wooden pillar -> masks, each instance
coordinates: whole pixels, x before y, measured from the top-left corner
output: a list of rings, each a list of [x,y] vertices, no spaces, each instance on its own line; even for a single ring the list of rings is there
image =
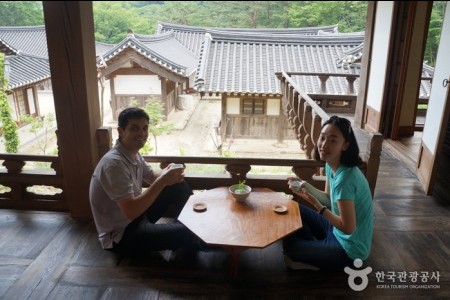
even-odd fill
[[[111,102],[111,106],[113,118],[113,120],[117,120],[118,118],[119,111],[120,107],[120,103],[118,103],[118,102],[115,91],[115,80],[116,76],[111,76],[109,80],[110,80],[110,88]]]
[[[221,120],[220,125],[221,139],[221,143],[225,142],[226,141],[227,133],[228,122],[227,117],[227,96],[224,92],[222,95],[221,93]]]
[[[286,119],[283,112],[283,105],[281,97],[280,99],[280,104],[278,122],[278,128],[277,141],[279,144],[283,143],[284,139],[284,133],[286,121]],[[289,104],[288,106],[291,111],[292,109]],[[267,100],[268,99],[264,100],[267,101]],[[290,103],[288,102],[287,102],[288,104]]]
[[[96,130],[101,124],[98,94],[92,1],[44,1],[43,5],[48,48],[56,116],[58,128],[59,153],[62,163],[65,195],[72,217],[87,217],[91,216],[89,201],[89,189],[90,179],[98,159],[97,153]]]
[[[163,112],[166,117],[168,116],[168,94],[167,79],[163,77],[159,76],[159,78],[161,82],[161,100],[163,105],[164,111],[165,112]]]
[[[372,55],[373,36],[375,23],[375,18],[376,8],[375,1],[368,1],[368,5],[366,21],[366,25],[363,52],[361,66],[359,86],[358,94],[356,102],[354,124],[359,128],[364,128],[366,121],[366,114],[365,112],[366,108],[368,87],[370,70],[371,66],[370,63]]]

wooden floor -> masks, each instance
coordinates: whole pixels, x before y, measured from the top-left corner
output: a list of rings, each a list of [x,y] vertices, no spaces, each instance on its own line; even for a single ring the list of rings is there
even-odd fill
[[[371,255],[361,268],[372,267],[367,288],[360,292],[354,291],[348,285],[348,275],[342,271],[331,272],[315,271],[290,271],[284,266],[280,242],[261,250],[247,250],[241,254],[238,277],[234,278],[228,276],[228,255],[222,251],[198,252],[195,259],[180,259],[167,263],[159,253],[149,254],[146,259],[126,259],[117,267],[115,255],[100,249],[93,222],[89,220],[74,220],[64,213],[28,212],[0,210],[0,299],[194,299],[235,299],[239,298],[272,299],[329,297],[342,296],[360,298],[378,298],[385,296],[396,298],[437,297],[450,297],[450,205],[425,196],[415,174],[384,148],[375,197],[375,228]],[[439,275],[439,279],[428,277],[426,283],[419,277],[416,283],[409,274],[416,271],[420,274]],[[401,281],[402,271],[407,273],[405,280]],[[388,279],[393,274],[397,277]],[[380,278],[384,274],[384,282]]]

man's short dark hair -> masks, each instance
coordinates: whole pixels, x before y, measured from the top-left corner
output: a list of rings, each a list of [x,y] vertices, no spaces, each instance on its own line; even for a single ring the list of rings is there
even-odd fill
[[[145,119],[150,123],[150,119],[148,114],[142,109],[140,108],[131,107],[125,109],[119,114],[118,119],[118,126],[124,129],[125,129],[128,124],[129,119],[140,119],[144,118]]]

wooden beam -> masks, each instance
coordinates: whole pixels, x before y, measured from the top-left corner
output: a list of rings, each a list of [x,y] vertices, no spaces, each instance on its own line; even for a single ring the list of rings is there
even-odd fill
[[[98,160],[97,151],[96,129],[101,126],[100,112],[98,94],[94,32],[92,1],[44,1],[43,6],[48,48],[56,116],[58,129],[59,153],[62,162],[64,189],[72,217],[86,217],[91,215],[89,200],[89,190],[90,178]]]

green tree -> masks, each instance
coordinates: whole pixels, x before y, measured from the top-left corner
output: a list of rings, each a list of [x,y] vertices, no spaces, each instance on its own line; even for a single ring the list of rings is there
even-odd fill
[[[145,19],[139,14],[139,10],[131,5],[129,2],[109,1],[93,1],[93,7],[94,19],[95,37],[96,41],[111,43],[117,43],[126,37],[129,29],[142,34],[147,34],[154,33],[154,29],[150,29]]]
[[[25,115],[21,116],[22,121],[26,122],[26,123],[30,124],[30,131],[34,134],[38,145],[44,155],[48,154],[47,153],[47,149],[51,141],[52,137],[56,137],[54,130],[56,123],[55,115],[52,113],[47,113],[44,117]]]
[[[13,119],[11,115],[11,109],[8,102],[6,93],[7,85],[7,80],[4,73],[4,61],[5,57],[3,53],[0,53],[0,123],[2,131],[4,138],[5,151],[8,153],[17,153],[20,142],[18,134],[18,127],[16,123]]]
[[[156,155],[158,150],[157,141],[157,137],[166,134],[170,134],[174,128],[174,124],[170,122],[164,122],[163,107],[160,101],[153,99],[146,104],[144,109],[147,113],[149,115],[150,119],[149,133],[153,136],[155,145],[155,153]]]
[[[320,26],[338,24],[340,32],[345,32],[364,31],[367,12],[367,1],[326,1],[322,2],[314,1],[297,1],[292,4],[289,11],[290,20],[289,22],[292,27],[305,27]]]
[[[440,40],[441,29],[444,17],[446,5],[446,1],[433,1],[433,7],[430,19],[429,29],[427,38],[425,54],[424,55],[424,60],[429,65],[435,67],[435,61]]]
[[[0,26],[19,26],[40,25],[44,24],[42,2],[40,1],[0,1]]]

